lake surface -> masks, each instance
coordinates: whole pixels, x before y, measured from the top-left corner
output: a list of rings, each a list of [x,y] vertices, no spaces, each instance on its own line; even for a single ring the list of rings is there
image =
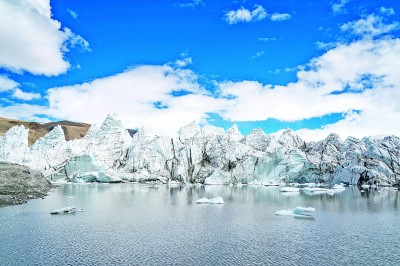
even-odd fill
[[[362,194],[357,187],[348,187],[344,192],[330,196],[325,194],[310,196],[302,193],[286,197],[277,187],[253,186],[181,186],[130,184],[67,184],[55,190],[45,199],[32,200],[23,205],[0,208],[0,265],[400,265],[400,233],[399,192],[386,190],[368,190]],[[314,219],[303,219],[273,214],[278,210],[295,208],[296,206],[315,207]],[[194,202],[201,197],[211,197],[222,196],[226,204],[220,205],[199,205]],[[85,210],[74,214],[50,215],[51,210],[72,205]]]

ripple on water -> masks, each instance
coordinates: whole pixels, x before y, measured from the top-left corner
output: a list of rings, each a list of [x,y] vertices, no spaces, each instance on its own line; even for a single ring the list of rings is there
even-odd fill
[[[349,188],[339,195],[332,197],[327,195],[311,196],[301,194],[291,197],[283,197],[277,188],[242,186],[244,187],[214,186],[170,187],[162,185],[156,188],[143,187],[139,184],[97,185],[64,185],[44,200],[33,200],[27,204],[0,209],[0,265],[283,265],[363,265],[367,264],[386,265],[396,265],[400,258],[400,241],[396,238],[400,234],[398,204],[398,192],[388,191],[377,193],[370,191],[368,197],[360,196],[359,191]],[[277,210],[294,208],[298,205],[316,207],[315,220],[306,220],[273,215]],[[66,215],[49,215],[50,210],[71,205],[82,208],[85,212]],[[226,203],[222,205],[198,205],[193,202],[202,197],[211,198],[221,195]]]

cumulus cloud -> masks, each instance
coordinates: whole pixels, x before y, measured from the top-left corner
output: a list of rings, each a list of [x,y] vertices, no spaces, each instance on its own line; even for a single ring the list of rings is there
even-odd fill
[[[254,9],[252,11],[243,7],[240,8],[236,10],[231,10],[225,13],[225,21],[229,24],[234,24],[242,22],[246,22],[259,21],[264,19],[267,17],[267,13],[265,9],[260,5],[254,5]]]
[[[378,37],[384,34],[386,34],[394,30],[400,29],[400,23],[396,21],[389,24],[385,23],[383,17],[373,14],[369,14],[364,18],[346,23],[341,26],[341,30],[349,32],[355,36],[359,36],[363,38],[373,38]]]
[[[349,4],[349,0],[338,0],[340,1],[330,3],[332,11],[335,14],[340,14],[347,13],[347,11],[345,7],[348,2]]]
[[[83,44],[84,48],[86,43],[79,39],[76,34],[72,34],[68,29],[64,30],[61,27],[61,23],[55,20],[51,16],[50,0],[16,0],[14,1],[1,1],[0,6],[0,66],[11,71],[18,72],[28,71],[33,74],[38,74],[52,76],[64,73],[70,67],[70,63],[64,58],[63,49],[65,42],[71,39],[73,44],[78,45]]]
[[[380,7],[382,8],[379,9],[382,14],[385,15],[390,16],[395,15],[395,12],[393,8]]]
[[[227,23],[231,25],[243,22],[247,23],[252,22],[260,21],[265,19],[268,18],[272,21],[282,21],[287,20],[291,18],[291,15],[286,13],[274,13],[271,15],[269,15],[264,7],[260,5],[254,5],[254,9],[252,10],[247,9],[243,7],[240,8],[236,10],[231,10],[225,13],[224,18]],[[267,40],[262,40],[265,41]]]
[[[179,59],[175,61],[175,65],[180,68],[185,67],[192,64],[193,63],[192,58],[187,56],[187,57],[180,59]]]
[[[70,49],[74,49],[75,48],[80,49],[83,51],[85,51],[90,52],[91,50],[89,46],[89,44],[84,38],[77,34],[73,32],[68,28],[65,28],[64,31],[67,37],[61,48],[61,51],[66,52],[70,51]]]
[[[0,92],[4,91],[8,91],[16,89],[20,84],[17,82],[11,79],[4,75],[0,75]]]
[[[133,68],[119,74],[72,86],[59,87],[50,89],[47,96],[49,101],[48,114],[54,117],[76,121],[101,122],[108,113],[117,113],[124,122],[126,127],[138,127],[145,126],[150,127],[158,133],[164,135],[175,135],[181,126],[195,120],[204,123],[209,113],[217,112],[223,108],[226,100],[213,97],[210,93],[202,88],[197,81],[197,75],[192,71],[167,65],[145,65]]]
[[[33,99],[38,99],[42,96],[39,93],[25,92],[18,88],[16,89],[15,89],[12,96],[15,98],[26,101],[35,100]]]
[[[220,84],[221,94],[231,100],[229,106],[223,114],[223,118],[233,121],[255,121],[273,118],[285,121],[299,121],[306,119],[334,113],[343,113],[348,114],[338,123],[332,124],[318,130],[303,130],[298,132],[303,136],[309,139],[324,137],[332,132],[336,132],[345,137],[351,135],[359,136],[383,134],[399,134],[400,124],[394,121],[400,121],[400,78],[398,74],[400,53],[400,39],[383,39],[381,40],[362,40],[349,44],[341,44],[319,57],[314,59],[302,70],[297,73],[298,81],[284,86],[264,85],[255,81],[227,82]]]
[[[41,94],[37,93],[30,93],[22,91],[19,87],[20,87],[20,83],[17,82],[11,79],[4,75],[0,75],[0,92],[12,91],[12,97],[16,98],[21,100],[28,101],[35,99],[39,99]]]
[[[14,118],[29,121],[43,122],[47,122],[50,120],[42,118],[41,115],[46,115],[47,113],[47,108],[43,106],[38,105],[24,104],[26,103],[22,104],[17,104],[6,106],[1,106],[0,104],[0,117]]]
[[[270,19],[273,21],[282,21],[287,20],[291,18],[291,15],[286,13],[275,13],[271,15]]]

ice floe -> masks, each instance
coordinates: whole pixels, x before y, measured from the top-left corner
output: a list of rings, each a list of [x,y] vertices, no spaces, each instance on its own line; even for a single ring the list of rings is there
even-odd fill
[[[281,187],[280,190],[282,192],[299,192],[300,190],[300,188],[294,187]]]
[[[52,214],[71,214],[76,212],[80,212],[84,211],[82,209],[78,209],[74,206],[71,206],[67,207],[56,209],[50,212]]]
[[[217,197],[209,199],[204,197],[195,201],[197,202],[195,203],[200,204],[223,204],[225,203],[222,197]]]
[[[315,212],[315,208],[311,207],[304,207],[298,206],[294,209],[282,210],[275,212],[275,215],[284,216],[290,216],[302,218],[313,218],[313,216],[308,213],[311,212]]]

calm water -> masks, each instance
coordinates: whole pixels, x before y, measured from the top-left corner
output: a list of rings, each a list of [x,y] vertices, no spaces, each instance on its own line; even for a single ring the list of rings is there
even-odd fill
[[[0,265],[400,265],[400,230],[399,197],[397,191],[369,191],[362,193],[355,187],[350,187],[340,194],[312,196],[304,195],[284,196],[277,187],[249,186],[238,187],[226,186],[194,186],[172,187],[165,185],[154,187],[137,184],[69,184],[57,189],[44,200],[32,200],[24,205],[0,208]],[[315,207],[314,219],[300,219],[273,215],[277,210],[293,208],[299,205]],[[81,208],[85,211],[66,215],[49,215],[50,210],[71,205]],[[196,205],[195,200],[204,197],[222,196],[226,203],[222,205]]]

